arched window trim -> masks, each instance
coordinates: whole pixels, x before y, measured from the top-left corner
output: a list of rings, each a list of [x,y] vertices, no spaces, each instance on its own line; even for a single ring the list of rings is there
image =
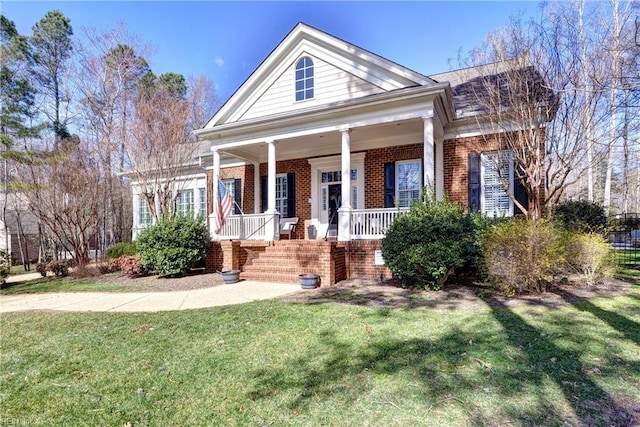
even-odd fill
[[[308,100],[314,98],[314,64],[312,59],[308,56],[304,56],[297,61],[295,68],[295,101],[301,101]]]

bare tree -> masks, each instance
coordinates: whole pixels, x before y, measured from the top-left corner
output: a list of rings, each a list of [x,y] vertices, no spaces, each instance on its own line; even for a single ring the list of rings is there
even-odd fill
[[[64,139],[61,147],[55,152],[41,153],[35,157],[31,165],[24,169],[25,181],[31,182],[30,189],[26,192],[31,210],[37,217],[57,246],[72,254],[79,266],[83,266],[89,261],[88,252],[91,239],[98,232],[100,220],[99,214],[104,196],[103,176],[100,169],[98,155],[75,137]]]
[[[148,78],[146,87],[140,89],[136,103],[135,120],[131,139],[125,142],[125,147],[128,157],[128,174],[138,186],[147,204],[154,222],[164,218],[170,218],[174,213],[176,200],[181,184],[180,177],[182,168],[193,162],[195,153],[198,148],[198,144],[187,142],[191,132],[189,125],[190,104],[177,93],[163,84],[161,79]]]
[[[190,105],[189,120],[189,129],[201,129],[211,118],[213,114],[220,104],[220,100],[217,94],[214,82],[202,74],[198,76],[190,76],[188,80],[188,97]],[[195,134],[192,134],[192,138],[195,139]]]
[[[81,52],[79,60],[81,72],[80,85],[84,107],[82,117],[88,132],[86,136],[94,140],[105,172],[107,191],[107,197],[103,219],[104,232],[102,234],[103,246],[125,240],[130,234],[131,207],[128,187],[119,173],[124,167],[126,158],[125,141],[130,138],[133,121],[134,104],[137,94],[137,87],[141,77],[149,71],[148,63],[141,54],[150,50],[134,36],[129,33],[124,25],[120,25],[114,29],[100,34],[92,29],[83,29],[87,42]]]
[[[470,60],[472,66],[468,72],[473,74],[464,89],[469,97],[478,105],[481,113],[476,116],[479,124],[491,130],[476,147],[481,152],[495,146],[494,135],[499,135],[500,147],[512,155],[515,175],[527,192],[528,202],[526,206],[518,201],[507,180],[504,160],[496,156],[496,166],[505,190],[517,208],[531,219],[541,218],[546,211],[551,217],[566,188],[579,180],[588,164],[587,140],[599,138],[591,124],[598,121],[603,93],[589,89],[583,84],[584,70],[580,60],[583,55],[575,32],[547,18],[540,22],[523,23],[514,18],[509,26],[490,35],[484,45],[472,52]]]

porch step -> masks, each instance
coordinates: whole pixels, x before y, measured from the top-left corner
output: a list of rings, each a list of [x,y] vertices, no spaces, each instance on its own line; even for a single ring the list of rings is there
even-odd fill
[[[314,241],[292,240],[274,242],[272,245],[265,247],[264,251],[259,252],[243,266],[243,270],[240,277],[246,280],[267,281],[272,281],[286,283],[299,283],[299,274],[304,273],[311,273],[318,272],[317,268],[320,262],[319,247],[322,243]]]
[[[260,281],[269,282],[284,283],[299,284],[299,279],[298,274],[281,274],[277,273],[257,272],[245,272],[240,273],[240,278],[246,280]]]

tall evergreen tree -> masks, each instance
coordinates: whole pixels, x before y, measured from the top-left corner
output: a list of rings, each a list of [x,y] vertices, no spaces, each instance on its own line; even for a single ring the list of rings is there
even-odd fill
[[[59,148],[61,140],[70,136],[67,126],[67,119],[62,117],[61,107],[70,101],[69,97],[64,91],[65,75],[70,57],[73,49],[71,37],[73,33],[69,18],[65,17],[61,11],[55,10],[47,13],[33,28],[33,34],[30,40],[33,51],[34,66],[33,71],[33,76],[38,85],[38,90],[48,99],[44,104],[43,112],[47,117],[55,133],[55,148]]]

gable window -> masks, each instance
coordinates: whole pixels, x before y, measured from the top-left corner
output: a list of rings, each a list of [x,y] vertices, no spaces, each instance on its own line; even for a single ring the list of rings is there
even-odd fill
[[[139,217],[139,225],[142,226],[150,225],[152,222],[151,212],[150,211],[145,197],[141,195],[139,197],[139,211],[138,209]]]
[[[302,57],[297,63],[295,69],[295,100],[300,101],[314,98],[314,65],[312,59],[308,57]]]
[[[397,202],[399,207],[409,207],[413,200],[419,199],[421,188],[421,162],[420,158],[415,160],[405,161],[400,161],[396,162],[396,192]]]
[[[481,183],[482,183],[480,204],[482,213],[491,216],[511,216],[514,214],[513,209],[513,203],[504,188],[503,184],[503,180],[509,183],[509,190],[513,195],[513,158],[510,153],[502,152],[494,152],[481,154]]]
[[[179,192],[176,201],[176,213],[180,214],[185,216],[189,214],[193,214],[194,210],[194,193],[192,189],[187,190],[183,190]]]

